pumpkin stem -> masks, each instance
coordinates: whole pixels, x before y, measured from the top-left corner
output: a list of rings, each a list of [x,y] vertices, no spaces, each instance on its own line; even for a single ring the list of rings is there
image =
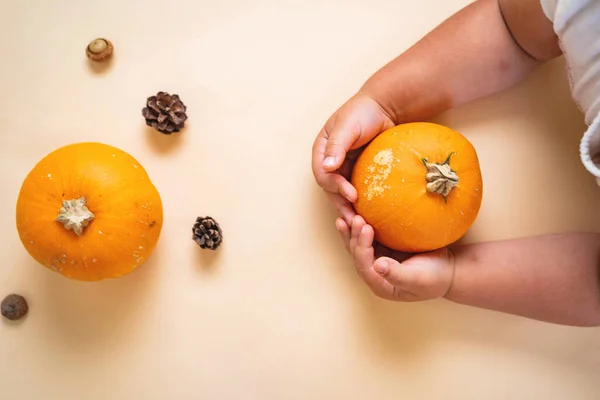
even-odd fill
[[[442,195],[445,201],[448,195],[454,187],[458,185],[459,179],[455,171],[452,170],[449,164],[450,159],[453,153],[452,152],[442,164],[430,163],[425,159],[423,161],[427,169],[426,179],[427,181],[426,190],[430,193],[437,193]]]
[[[85,206],[86,200],[83,196],[77,199],[64,200],[58,216],[56,220],[64,225],[65,229],[72,230],[78,237],[83,233],[83,228],[87,227],[91,221],[95,218],[94,214]]]

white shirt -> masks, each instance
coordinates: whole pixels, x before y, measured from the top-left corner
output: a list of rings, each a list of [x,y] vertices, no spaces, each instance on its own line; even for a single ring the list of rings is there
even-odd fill
[[[588,171],[593,174],[600,186],[600,0],[541,0],[542,7],[546,15],[553,24],[566,60],[569,71],[569,78],[573,98],[585,115],[585,122],[589,126],[581,141],[580,148],[581,160]]]

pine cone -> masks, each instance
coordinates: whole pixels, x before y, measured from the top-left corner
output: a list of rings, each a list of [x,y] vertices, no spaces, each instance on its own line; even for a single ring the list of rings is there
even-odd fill
[[[142,109],[142,114],[146,120],[146,124],[152,127],[158,131],[165,134],[170,134],[179,130],[184,127],[184,124],[187,119],[186,111],[186,107],[177,94],[171,95],[161,91],[156,96],[152,96],[147,99],[146,107]]]
[[[222,232],[218,223],[213,218],[206,216],[208,217],[198,217],[192,229],[193,233],[192,239],[203,249],[216,250],[222,242]]]

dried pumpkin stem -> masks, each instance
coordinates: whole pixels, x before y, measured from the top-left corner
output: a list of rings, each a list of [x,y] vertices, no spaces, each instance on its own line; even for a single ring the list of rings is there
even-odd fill
[[[423,161],[427,169],[426,179],[428,183],[427,183],[426,188],[427,192],[441,194],[445,200],[454,187],[458,185],[459,179],[455,171],[452,170],[449,163],[452,154],[450,154],[443,164],[429,163],[426,158]]]
[[[83,196],[77,199],[64,200],[60,209],[59,214],[56,220],[64,225],[65,229],[73,231],[77,236],[81,236],[84,228],[88,226],[91,221],[95,218],[94,214],[85,206],[86,200]]]

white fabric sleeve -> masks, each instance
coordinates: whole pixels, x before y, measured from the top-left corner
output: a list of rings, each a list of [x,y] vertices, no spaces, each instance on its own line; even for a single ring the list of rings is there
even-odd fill
[[[573,97],[576,103],[585,115],[585,122],[589,126],[581,141],[580,152],[582,161],[587,170],[594,175],[600,186],[600,0],[541,0],[541,4],[545,14],[553,24],[567,63],[569,81]]]

